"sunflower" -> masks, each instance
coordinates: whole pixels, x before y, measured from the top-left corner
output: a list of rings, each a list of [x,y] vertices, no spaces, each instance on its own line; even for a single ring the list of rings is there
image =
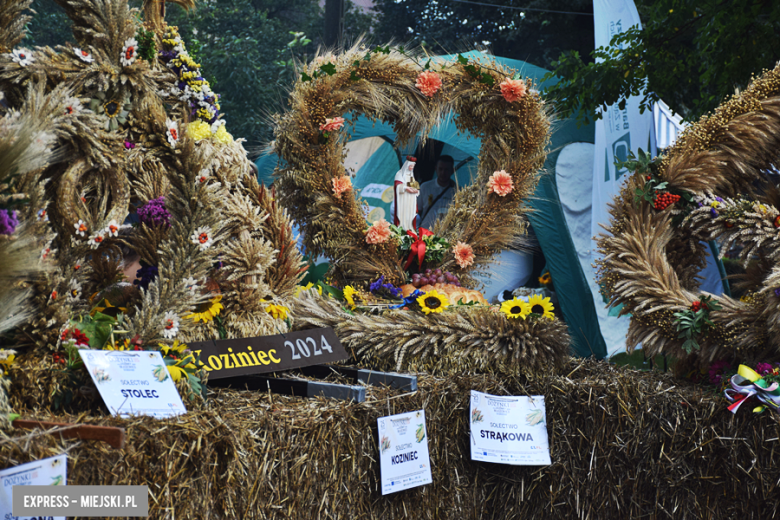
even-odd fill
[[[509,318],[520,318],[525,319],[531,311],[528,303],[521,299],[515,298],[516,299],[504,301],[499,309]]]
[[[449,305],[449,301],[445,295],[439,293],[435,290],[428,292],[417,298],[416,302],[420,305],[421,309],[426,315],[432,313],[440,313]]]
[[[110,317],[117,318],[119,313],[126,314],[128,309],[125,307],[117,307],[112,304],[105,298],[95,306],[90,312],[90,316],[95,316],[95,314],[99,312]]]
[[[549,272],[546,272],[544,275],[538,278],[539,283],[543,285],[547,285],[551,283],[553,281]]]
[[[303,290],[304,291],[308,290],[314,287],[315,287],[315,283],[310,282],[305,286],[297,286],[295,292],[295,297],[301,296],[300,295]],[[318,284],[316,288],[320,296],[322,296],[322,287]]]
[[[173,345],[170,346],[162,343],[157,343],[161,347],[160,351],[163,356],[169,356],[171,355],[182,356],[184,351],[189,347],[184,343],[180,343],[179,340],[174,340]]]
[[[166,367],[173,381],[179,381],[183,377],[187,380],[187,372],[181,367],[176,364],[172,364],[170,365],[166,364]]]
[[[288,315],[289,309],[283,306],[272,304],[267,306],[265,310],[275,319],[286,319]]]
[[[354,299],[354,295],[358,292],[350,285],[344,286],[343,294],[347,302],[352,309],[354,309],[356,305]]]
[[[527,304],[530,309],[530,313],[536,314],[549,319],[554,319],[554,315],[553,313],[554,307],[549,298],[550,297],[543,297],[537,294],[530,297]]]
[[[222,295],[218,295],[208,301],[197,306],[195,311],[184,317],[191,319],[196,322],[201,321],[205,323],[212,321],[214,317],[218,316],[223,308],[223,306],[220,302],[222,298]]]
[[[16,351],[12,350],[8,350],[2,349],[0,352],[0,376],[8,373],[8,370],[13,363],[15,359]]]

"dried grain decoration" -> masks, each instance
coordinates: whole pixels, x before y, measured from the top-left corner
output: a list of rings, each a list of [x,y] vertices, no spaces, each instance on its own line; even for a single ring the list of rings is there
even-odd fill
[[[747,244],[742,257],[753,254],[772,259],[776,254],[777,228],[764,222],[769,214],[779,213],[771,203],[777,196],[753,188],[775,161],[780,144],[780,65],[753,81],[745,91],[736,94],[713,113],[687,129],[662,159],[659,176],[672,188],[694,194],[704,200],[708,197],[726,209],[740,205],[735,201],[740,195],[749,196],[755,206],[738,219],[726,218],[727,210],[721,216],[712,208],[697,209],[681,224],[671,222],[680,210],[656,211],[647,203],[634,204],[635,191],[645,185],[644,176],[636,174],[628,180],[610,207],[611,220],[607,235],[600,235],[599,248],[604,257],[600,264],[600,280],[610,296],[612,305],[623,304],[622,313],[632,315],[627,342],[629,350],[641,343],[649,355],[665,353],[680,357],[686,356],[674,322],[674,313],[686,310],[700,297],[698,273],[705,264],[703,240],[720,240],[724,245],[721,254],[734,242]],[[723,309],[709,313],[715,325],[709,334],[698,339],[701,349],[699,359],[704,362],[731,357],[773,359],[780,357],[780,306],[774,291],[780,284],[772,270],[753,274],[752,279],[764,279],[754,290],[761,296],[744,302],[721,296],[717,298]],[[710,209],[716,213],[708,220]]]
[[[0,53],[7,53],[25,37],[26,33],[26,26],[32,16],[21,14],[31,6],[33,0],[0,0]]]
[[[624,518],[724,518],[767,519],[780,507],[780,450],[776,450],[780,429],[776,415],[731,415],[721,397],[704,394],[702,388],[656,373],[642,373],[593,361],[569,360],[564,371],[530,378],[483,375],[419,376],[419,391],[411,393],[368,387],[365,403],[287,397],[264,393],[219,390],[211,396],[212,409],[169,420],[142,418],[123,420],[98,415],[59,415],[53,420],[126,427],[127,441],[124,450],[112,450],[101,443],[62,441],[33,432],[15,430],[0,441],[0,457],[11,465],[69,451],[69,485],[149,485],[151,518],[344,519],[419,518],[423,519]],[[546,467],[516,467],[470,461],[469,435],[469,390],[501,395],[545,395],[552,464]],[[382,498],[378,485],[379,474],[376,419],[385,415],[425,409],[434,483]],[[28,387],[19,385],[11,396],[12,404],[28,418],[53,419],[43,409],[29,410]]]
[[[251,335],[277,330],[265,310],[269,301],[282,304],[299,280],[303,263],[290,235],[290,221],[281,210],[264,215],[268,205],[259,194],[242,198],[243,184],[255,176],[240,140],[233,140],[226,132],[190,143],[189,136],[190,106],[176,94],[178,77],[153,54],[123,56],[123,50],[142,27],[126,0],[57,0],[73,20],[78,49],[69,46],[33,49],[33,60],[23,66],[6,54],[0,55],[0,83],[9,104],[21,113],[46,116],[44,128],[52,143],[67,151],[67,161],[48,167],[45,161],[19,184],[32,196],[25,218],[35,220],[38,209],[45,209],[49,218],[36,221],[46,239],[55,238],[42,253],[58,267],[48,278],[31,283],[37,312],[28,327],[17,336],[19,343],[55,350],[62,325],[76,314],[88,312],[99,300],[93,301],[113,280],[123,256],[122,246],[131,246],[151,266],[159,268],[159,277],[142,293],[126,284],[114,284],[111,295],[123,301],[108,302],[129,309],[132,332],[155,345],[162,329],[164,313],[172,311],[182,318],[212,291],[221,291],[226,312],[234,311],[221,332],[229,337]],[[123,226],[130,209],[162,196],[166,196],[174,226],[152,229],[143,224],[133,230]],[[216,328],[209,325],[194,326],[191,320],[181,325],[182,338],[215,337]],[[212,247],[200,247],[192,241],[193,232],[208,227]],[[161,24],[161,2],[146,2],[145,7],[155,15],[152,26]],[[0,21],[6,26],[22,23],[5,18],[8,11],[25,21],[19,10],[0,10]],[[82,298],[63,298],[68,287],[79,287]],[[209,182],[196,182],[196,174],[209,170]],[[234,222],[241,219],[241,229],[222,225]],[[0,151],[10,142],[0,134]],[[243,211],[258,218],[249,220],[240,218]],[[193,1],[181,0],[180,5],[192,7]],[[226,287],[218,287],[218,280],[225,280]],[[226,257],[219,269],[219,255]],[[280,268],[275,270],[278,252]]]
[[[296,328],[331,327],[355,358],[381,369],[423,371],[435,374],[452,374],[476,370],[502,374],[537,373],[552,370],[561,365],[569,355],[570,339],[565,325],[558,320],[538,319],[509,319],[495,308],[462,306],[428,316],[411,311],[391,310],[378,314],[349,313],[342,309],[341,302],[319,296],[315,290],[303,291],[297,300],[294,312]]]
[[[495,253],[510,246],[526,229],[523,200],[532,194],[546,155],[550,123],[543,102],[527,79],[523,84],[528,93],[510,103],[501,94],[499,83],[514,76],[516,72],[489,60],[462,59],[449,63],[434,63],[428,73],[436,73],[442,81],[441,90],[428,97],[416,85],[426,58],[419,51],[389,47],[371,52],[359,42],[342,53],[320,55],[301,69],[302,78],[297,81],[290,96],[290,110],[277,118],[273,149],[287,164],[275,172],[281,200],[301,227],[306,251],[314,256],[324,253],[331,259],[335,280],[346,283],[371,281],[383,274],[389,282],[402,282],[405,276],[394,243],[367,244],[365,238],[367,226],[362,200],[333,193],[332,180],[349,174],[343,166],[344,145],[349,139],[348,129],[330,131],[326,137],[319,128],[328,120],[352,113],[391,123],[397,134],[397,144],[402,145],[418,134],[424,139],[431,128],[452,109],[459,129],[481,137],[480,168],[476,181],[457,195],[447,215],[436,224],[435,231],[453,243],[458,239],[472,245],[476,258],[472,268],[489,263]],[[511,193],[502,197],[488,192],[487,180],[497,170],[504,170],[511,175],[514,187]],[[457,269],[452,254],[447,252],[441,266]]]

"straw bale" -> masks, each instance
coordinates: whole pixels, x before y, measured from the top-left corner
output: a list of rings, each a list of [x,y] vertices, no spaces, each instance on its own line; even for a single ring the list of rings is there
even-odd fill
[[[642,373],[593,361],[570,360],[563,373],[500,379],[490,375],[419,376],[419,391],[412,393],[369,387],[365,403],[280,396],[258,392],[219,390],[212,394],[209,408],[169,420],[138,418],[124,420],[103,416],[51,415],[42,410],[22,410],[24,417],[126,427],[127,441],[124,450],[112,450],[102,444],[60,440],[16,430],[0,442],[0,458],[10,465],[69,451],[69,484],[147,484],[152,494],[150,518],[386,519],[569,518],[773,518],[780,505],[780,449],[780,423],[775,415],[730,414],[721,397],[704,394],[703,389],[658,373]],[[470,389],[496,394],[545,394],[553,465],[546,467],[515,467],[470,461],[468,410]],[[382,497],[378,485],[376,419],[381,416],[425,408],[433,476],[433,484]],[[12,392],[25,391],[16,384]]]

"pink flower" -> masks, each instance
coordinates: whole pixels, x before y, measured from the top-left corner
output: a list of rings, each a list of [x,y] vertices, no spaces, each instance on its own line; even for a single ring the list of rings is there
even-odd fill
[[[723,380],[726,371],[731,368],[730,364],[726,361],[722,360],[718,360],[711,364],[708,372],[709,380],[710,384],[716,385],[720,384]]]
[[[319,126],[320,131],[327,132],[338,130],[344,126],[344,118],[340,117],[333,118],[326,118],[326,122]]]
[[[366,236],[366,242],[369,244],[379,244],[387,241],[391,234],[389,222],[383,219],[380,219],[373,224],[368,230]]]
[[[332,179],[333,191],[336,197],[340,198],[341,194],[353,188],[352,186],[350,178],[346,176],[340,176]]]
[[[424,71],[419,74],[415,85],[425,96],[432,97],[442,87],[442,81],[440,77],[437,73],[430,71]]]
[[[758,363],[756,367],[756,372],[763,376],[767,375],[768,373],[772,372],[773,368],[771,364],[765,363]]]
[[[458,241],[454,247],[453,245],[452,251],[456,262],[461,268],[465,268],[473,264],[474,259],[474,255],[473,250],[471,246],[465,243]]]
[[[501,93],[505,100],[511,103],[517,100],[526,94],[526,83],[522,80],[515,80],[507,78],[499,85]]]
[[[492,192],[503,197],[512,192],[513,188],[512,176],[503,170],[497,171],[489,178],[488,185],[489,192]]]

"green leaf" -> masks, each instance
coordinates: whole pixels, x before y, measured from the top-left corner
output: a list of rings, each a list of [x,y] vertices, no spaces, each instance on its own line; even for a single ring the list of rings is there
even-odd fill
[[[480,83],[486,84],[490,86],[493,86],[495,82],[493,77],[488,73],[482,73],[480,79]]]
[[[301,79],[303,82],[307,82],[312,81],[312,77],[311,77],[307,74],[304,72],[303,71],[301,78]]]
[[[350,75],[350,80],[355,81],[362,79],[357,73],[357,72],[353,70]]]
[[[11,412],[8,416],[8,420],[11,422],[12,422],[21,417],[20,414],[12,413]]]
[[[318,69],[330,76],[334,75],[337,71],[335,64],[331,63],[326,63],[328,64],[321,65]]]
[[[467,65],[469,62],[469,60],[461,54],[458,54],[457,60],[459,64]]]

